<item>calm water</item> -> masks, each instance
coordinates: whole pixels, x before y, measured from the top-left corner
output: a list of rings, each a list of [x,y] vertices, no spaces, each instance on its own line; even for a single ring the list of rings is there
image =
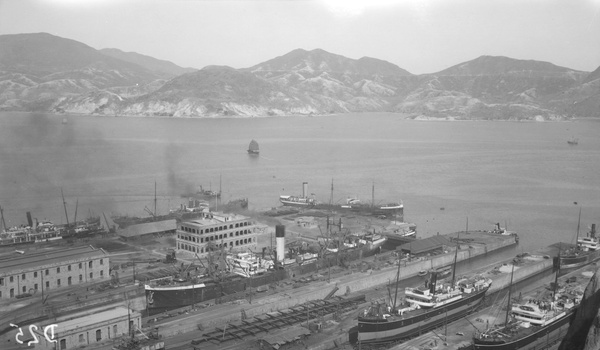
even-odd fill
[[[78,218],[93,213],[145,215],[144,206],[153,209],[154,181],[158,188],[158,212],[163,213],[183,202],[179,195],[200,185],[217,190],[222,176],[223,201],[247,196],[253,210],[278,206],[278,194],[301,194],[303,181],[309,181],[309,191],[323,201],[329,201],[332,178],[334,182],[334,201],[342,201],[349,196],[356,196],[370,203],[373,181],[375,185],[375,202],[404,201],[406,219],[418,225],[421,237],[464,229],[467,216],[470,229],[491,229],[496,221],[520,233],[522,243],[520,249],[529,250],[559,241],[573,242],[577,226],[578,203],[582,206],[581,233],[586,232],[591,223],[600,223],[600,121],[553,123],[483,122],[422,122],[407,120],[392,114],[361,114],[312,118],[304,117],[196,120],[181,119],[115,118],[68,116],[66,124],[61,123],[64,117],[36,114],[0,113],[0,202],[9,225],[26,223],[25,211],[40,219],[46,218],[58,223],[65,222],[60,190],[62,186],[71,219],[78,199]],[[261,157],[252,159],[245,153],[251,138],[260,143]],[[579,146],[569,146],[566,141],[573,136],[579,138]]]

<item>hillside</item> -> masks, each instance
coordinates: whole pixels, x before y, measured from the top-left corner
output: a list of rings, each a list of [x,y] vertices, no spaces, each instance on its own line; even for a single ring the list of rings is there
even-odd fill
[[[0,36],[0,110],[44,111],[54,113],[77,113],[101,115],[129,115],[187,117],[306,115],[357,112],[400,112],[419,119],[435,118],[505,120],[562,120],[579,117],[600,117],[600,80],[598,71],[588,73],[557,66],[552,63],[495,56],[482,56],[432,74],[415,75],[389,62],[373,58],[352,59],[320,49],[310,51],[299,49],[248,68],[238,69],[221,66],[209,66],[197,71],[179,67],[171,63],[135,53],[126,53],[116,49],[96,50],[82,43],[42,33]]]
[[[183,68],[169,61],[156,59],[152,57],[132,52],[124,52],[118,49],[110,48],[98,50],[103,54],[124,61],[136,64],[146,69],[163,78],[168,79],[179,75],[196,71],[194,68]]]

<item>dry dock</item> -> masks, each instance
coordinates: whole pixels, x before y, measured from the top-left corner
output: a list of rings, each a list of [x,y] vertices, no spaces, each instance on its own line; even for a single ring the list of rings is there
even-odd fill
[[[405,342],[390,348],[396,350],[421,350],[425,349],[448,350],[452,350],[469,348],[472,343],[472,337],[476,327],[483,330],[488,322],[490,326],[496,323],[503,323],[506,311],[502,309],[499,315],[497,305],[492,305],[481,310],[465,318],[450,324],[445,328],[441,328]],[[585,287],[597,269],[597,265],[593,264],[577,270],[575,270],[559,278],[559,283],[564,281],[568,278],[575,276]],[[523,298],[529,297],[533,290],[542,285],[554,282],[554,274],[550,274],[544,278],[521,288],[516,288],[513,293],[521,294]],[[503,295],[499,295],[496,299],[492,296],[500,304]]]

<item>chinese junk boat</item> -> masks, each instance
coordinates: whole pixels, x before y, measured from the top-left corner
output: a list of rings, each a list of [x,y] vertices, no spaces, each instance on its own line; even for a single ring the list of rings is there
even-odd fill
[[[458,319],[471,312],[479,305],[491,285],[492,280],[481,276],[460,279],[455,283],[441,281],[437,284],[437,276],[435,272],[431,275],[431,282],[422,287],[405,289],[405,301],[395,305],[395,297],[391,305],[375,303],[365,310],[358,318],[358,342],[363,343],[384,343],[414,336],[435,328],[451,320]]]
[[[257,141],[253,140],[251,140],[247,152],[251,155],[259,155],[259,146]]]

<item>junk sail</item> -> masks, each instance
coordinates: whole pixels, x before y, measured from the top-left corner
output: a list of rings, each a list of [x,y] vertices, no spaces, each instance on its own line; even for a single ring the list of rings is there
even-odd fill
[[[248,150],[248,154],[253,155],[258,155],[259,153],[259,146],[257,141],[253,140],[252,140],[249,145]]]

